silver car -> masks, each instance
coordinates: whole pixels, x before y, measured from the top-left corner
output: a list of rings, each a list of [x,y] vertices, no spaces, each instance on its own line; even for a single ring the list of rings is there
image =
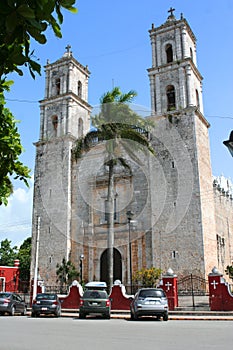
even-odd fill
[[[7,313],[12,316],[13,316],[17,313],[21,314],[22,315],[26,315],[27,307],[27,306],[23,300],[18,294],[10,292],[0,292],[0,315]]]
[[[156,316],[158,319],[163,316],[163,320],[166,321],[168,320],[168,301],[165,292],[160,288],[143,288],[138,290],[134,297],[130,306],[131,318],[133,320],[137,320],[141,316]]]

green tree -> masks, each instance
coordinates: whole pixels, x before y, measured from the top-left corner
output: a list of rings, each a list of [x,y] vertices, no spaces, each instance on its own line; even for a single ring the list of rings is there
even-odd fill
[[[160,278],[162,270],[154,267],[150,267],[152,268],[144,268],[136,272],[133,276],[133,281],[143,287],[156,287],[159,278]]]
[[[18,251],[16,246],[15,245],[12,249],[11,245],[11,241],[7,239],[1,241],[0,252],[0,265],[3,266],[14,266],[14,260],[18,258],[17,257]]]
[[[57,264],[56,268],[57,266],[56,274],[60,283],[61,289],[62,292],[64,285],[70,284],[73,280],[78,278],[79,277],[79,273],[76,269],[75,267],[69,259],[67,262],[65,258],[63,258],[61,265]]]
[[[108,225],[108,282],[110,286],[113,284],[113,259],[114,237],[114,169],[118,164],[132,172],[126,158],[126,154],[137,163],[141,164],[140,154],[138,157],[138,151],[146,153],[147,151],[154,155],[154,151],[150,144],[147,132],[152,125],[149,121],[143,118],[137,114],[129,107],[128,103],[131,102],[136,95],[136,92],[132,90],[127,93],[122,93],[119,87],[115,87],[113,90],[106,93],[100,98],[100,113],[92,118],[92,125],[96,128],[77,140],[76,148],[74,152],[76,159],[80,158],[83,152],[88,151],[93,145],[93,141],[97,140],[105,143],[105,164],[108,168],[108,184],[107,203]]]
[[[31,237],[27,237],[29,238],[25,239],[21,246],[20,246],[17,257],[19,260],[20,276],[20,280],[24,282],[29,283],[30,279],[30,274],[31,254]]]
[[[34,55],[34,50],[30,47],[34,41],[40,44],[45,44],[47,40],[45,33],[48,28],[52,28],[54,35],[60,38],[62,36],[61,29],[61,25],[63,21],[62,9],[66,9],[72,12],[77,12],[76,8],[74,8],[75,0],[1,0],[0,3],[0,165],[0,205],[3,204],[7,205],[8,198],[13,191],[13,187],[11,177],[21,180],[28,186],[28,179],[30,170],[19,161],[19,157],[22,152],[22,147],[16,125],[16,121],[8,109],[4,107],[5,103],[4,91],[9,91],[12,81],[7,81],[8,73],[15,72],[22,76],[23,72],[22,67],[28,67],[32,77],[35,78],[35,74],[41,72],[41,67]]]
[[[225,271],[228,276],[229,274],[229,278],[232,279],[233,279],[233,266],[231,265],[229,265],[227,266]]]

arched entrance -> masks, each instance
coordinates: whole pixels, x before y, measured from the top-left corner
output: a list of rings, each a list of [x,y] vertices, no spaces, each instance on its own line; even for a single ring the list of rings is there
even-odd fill
[[[114,282],[117,278],[118,279],[121,281],[122,281],[122,264],[121,253],[115,248],[114,247],[113,254],[113,280]],[[108,268],[107,257],[108,249],[107,249],[102,253],[100,261],[100,280],[103,281],[107,282],[108,280]]]

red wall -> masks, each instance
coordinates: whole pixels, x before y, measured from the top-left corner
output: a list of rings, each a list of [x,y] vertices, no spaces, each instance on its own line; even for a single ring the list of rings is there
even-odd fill
[[[19,282],[19,260],[15,260],[15,265],[14,267],[4,266],[0,266],[0,291],[14,292],[18,292]]]

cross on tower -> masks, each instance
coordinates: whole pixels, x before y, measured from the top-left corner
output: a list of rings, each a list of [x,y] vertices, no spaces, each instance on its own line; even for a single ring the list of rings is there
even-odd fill
[[[71,46],[68,44],[65,48],[67,51],[67,53],[70,53]]]
[[[170,16],[173,16],[173,12],[176,10],[174,8],[170,7],[170,10],[169,8],[168,13],[171,13]]]

